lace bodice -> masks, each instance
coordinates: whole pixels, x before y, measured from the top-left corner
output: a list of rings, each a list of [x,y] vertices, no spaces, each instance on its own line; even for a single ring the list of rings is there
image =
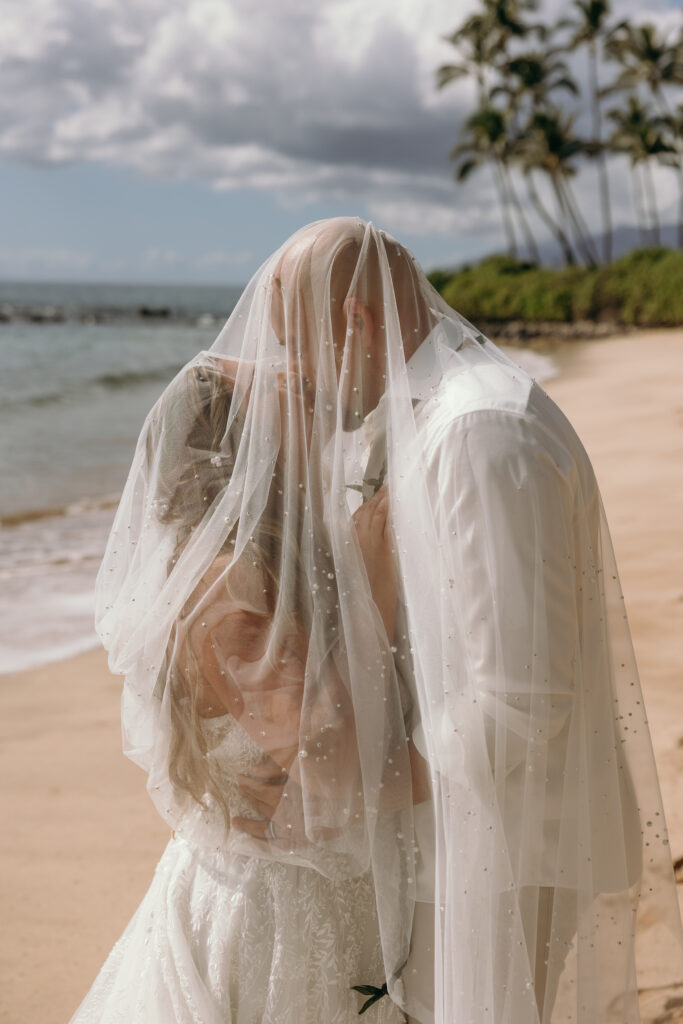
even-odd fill
[[[256,765],[266,760],[267,756],[258,744],[231,714],[226,714],[218,717],[201,719],[201,728],[207,748],[207,757],[215,774],[220,780],[233,816],[258,817],[253,807],[238,791],[238,775],[249,773]]]
[[[206,745],[206,754],[213,774],[219,783],[229,808],[231,818],[238,817],[258,819],[262,818],[251,802],[238,790],[239,775],[247,775],[268,758],[264,751],[238,721],[229,714],[213,718],[200,718],[200,725]],[[233,828],[225,835],[223,814],[210,795],[205,794],[203,809],[193,806],[181,824],[179,832],[199,847],[204,862],[220,870],[225,858],[237,853],[264,856],[264,849],[254,847],[249,836]],[[363,870],[364,866],[347,853],[344,838],[337,841],[333,837],[325,842],[298,842],[293,855],[290,850],[286,858],[314,867],[329,878],[351,878]],[[282,848],[276,846],[271,852],[277,860],[282,853]],[[283,824],[280,820],[277,825],[281,829]]]

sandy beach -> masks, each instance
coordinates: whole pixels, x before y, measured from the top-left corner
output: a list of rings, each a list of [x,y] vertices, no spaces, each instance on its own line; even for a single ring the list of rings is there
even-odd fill
[[[15,1024],[66,1024],[144,894],[169,834],[146,795],[144,774],[122,756],[119,721],[120,679],[108,673],[105,653],[99,650],[41,668],[0,677],[1,766],[6,826],[0,839],[2,904],[0,1021]],[[683,856],[683,464],[683,330],[657,330],[614,339],[568,345],[556,352],[561,374],[544,385],[576,427],[594,463],[610,524],[634,639],[660,776],[674,859]],[[673,1007],[662,1017],[662,997],[643,995],[643,1021],[665,1023],[683,1020],[683,1013]],[[683,1008],[683,968],[679,994]]]

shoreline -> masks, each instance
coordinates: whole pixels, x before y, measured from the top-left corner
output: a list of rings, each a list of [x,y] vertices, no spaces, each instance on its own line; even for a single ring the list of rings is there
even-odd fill
[[[73,1013],[144,894],[170,833],[145,791],[145,775],[121,754],[119,711],[122,680],[108,671],[105,652],[99,648],[33,668],[0,676],[0,719],[4,742],[0,748],[9,826],[0,838],[4,919],[13,923],[0,937],[5,982],[0,995],[0,1019],[28,1024],[62,1024]],[[679,641],[683,631],[683,578],[676,556],[683,548],[683,482],[677,468],[683,465],[683,396],[679,382],[683,365],[683,330],[659,329],[618,338],[566,343],[552,353],[559,373],[542,385],[573,422],[594,464],[612,534],[647,707],[674,859],[683,855],[683,658]],[[658,993],[658,1004],[643,1010],[643,1024],[654,1021],[666,994]]]

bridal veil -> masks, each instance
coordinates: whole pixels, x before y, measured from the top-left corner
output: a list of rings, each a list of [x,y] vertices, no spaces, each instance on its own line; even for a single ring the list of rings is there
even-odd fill
[[[291,238],[257,271],[210,350],[201,352],[173,379],[144,424],[97,582],[97,625],[113,671],[125,675],[122,712],[125,753],[147,771],[149,792],[163,818],[192,844],[303,865],[340,879],[372,873],[389,995],[417,1020],[451,1024],[602,1024],[638,1021],[638,985],[665,983],[681,971],[680,921],[657,775],[612,547],[590,463],[566,419],[531,379],[438,296],[409,252],[387,234],[354,217],[309,224]],[[232,714],[263,750],[263,779],[277,800],[244,831],[230,820],[220,780],[212,775],[198,719]],[[399,596],[395,632],[389,636],[372,596],[352,516],[381,485],[388,495]],[[655,975],[642,978],[636,929],[661,950]],[[420,764],[430,781],[425,792],[415,782]]]

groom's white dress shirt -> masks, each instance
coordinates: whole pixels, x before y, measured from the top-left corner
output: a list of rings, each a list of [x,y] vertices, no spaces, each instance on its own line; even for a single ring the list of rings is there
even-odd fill
[[[505,762],[496,761],[496,782],[505,781],[503,819],[507,844],[513,856],[518,842],[524,792],[529,732],[525,702],[500,708],[508,689],[524,694],[530,632],[533,628],[534,588],[538,583],[537,551],[543,550],[543,580],[553,597],[545,641],[553,711],[543,722],[547,755],[539,878],[518,878],[519,884],[543,884],[543,871],[552,876],[563,806],[564,768],[571,715],[576,628],[576,579],[567,569],[566,534],[577,514],[599,523],[593,506],[600,500],[590,462],[570,423],[526,373],[501,361],[491,360],[477,343],[463,343],[456,323],[443,319],[406,364],[415,408],[416,449],[399,455],[403,494],[411,493],[411,473],[426,481],[432,510],[445,535],[438,539],[443,552],[457,544],[457,560],[464,577],[454,581],[469,597],[459,605],[465,610],[470,662],[475,668],[477,696],[483,711],[490,751],[494,751],[496,723],[506,722]],[[415,806],[415,836],[418,849],[417,900],[411,958],[403,974],[407,990],[417,998],[423,1024],[432,1020],[433,917],[435,841],[431,802]],[[415,745],[439,772],[462,762],[470,787],[477,789],[476,770],[469,774],[466,754],[459,758],[454,748],[458,741],[444,703],[442,735],[430,736],[429,752],[411,671],[402,674],[412,696],[414,714],[410,727]],[[611,841],[616,838],[607,823],[602,835],[595,835],[595,884],[609,891]],[[472,538],[453,537],[451,517],[457,507],[460,524],[482,516],[482,501],[489,521],[485,547]],[[623,798],[632,832],[627,841],[636,877],[640,846],[639,819],[626,777]],[[385,414],[385,397],[376,410],[374,443],[365,476],[376,475]],[[409,644],[404,609],[399,608],[397,627],[398,665]],[[463,462],[456,457],[466,444],[470,473],[462,473]],[[505,614],[495,605],[502,592],[505,596]],[[506,679],[500,680],[502,647]],[[437,587],[432,600],[440,601]]]

